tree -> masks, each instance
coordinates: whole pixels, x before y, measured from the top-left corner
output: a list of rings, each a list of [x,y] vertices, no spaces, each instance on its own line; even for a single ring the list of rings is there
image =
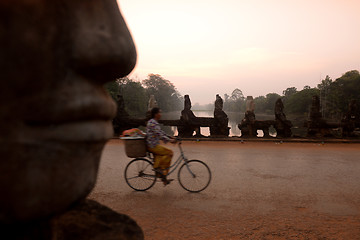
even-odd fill
[[[180,110],[182,105],[182,97],[175,87],[173,83],[168,80],[164,79],[161,75],[157,74],[149,74],[147,79],[143,80],[143,84],[147,90],[148,95],[154,95],[160,108],[166,112]]]
[[[228,94],[224,94],[224,109],[225,111],[234,112],[241,112],[245,111],[245,99],[243,94],[241,90],[237,88],[234,90],[233,90],[230,96]]]
[[[325,79],[321,81],[321,83],[317,85],[318,89],[321,91],[327,90],[330,86],[332,84],[332,80],[327,74],[325,78]]]
[[[290,87],[283,91],[283,95],[287,98],[297,93],[297,88],[293,87]]]
[[[255,97],[254,101],[255,105],[255,111],[260,113],[264,113],[265,112],[266,104],[266,97],[264,96],[257,96],[259,97]]]
[[[270,93],[266,95],[266,99],[264,112],[269,114],[274,112],[275,103],[281,96],[279,94],[275,93]]]
[[[130,79],[126,77],[125,78],[119,79],[118,80],[118,84],[119,82],[120,89],[119,93],[123,96],[124,100],[125,108],[129,114],[134,116],[143,117],[145,114],[147,110],[148,97],[147,94],[146,89],[142,86],[141,82]]]
[[[230,98],[234,101],[239,101],[237,100],[243,101],[245,99],[243,94],[241,90],[237,88],[234,90],[233,91]]]
[[[284,103],[285,111],[288,113],[298,114],[305,115],[308,113],[312,102],[312,97],[315,95],[319,95],[319,90],[315,88],[311,88],[309,89],[304,89],[300,91],[288,98],[287,99]]]
[[[353,70],[345,73],[339,78],[334,81],[329,81],[327,86],[326,84],[326,89],[321,92],[326,92],[326,107],[325,112],[329,117],[338,119],[341,118],[342,114],[346,112],[348,108],[348,105],[351,100],[355,100],[360,103],[360,74],[358,70]]]
[[[105,88],[109,94],[114,100],[115,102],[117,99],[117,95],[119,92],[119,83],[116,81],[111,81],[113,82],[109,82],[105,84]]]

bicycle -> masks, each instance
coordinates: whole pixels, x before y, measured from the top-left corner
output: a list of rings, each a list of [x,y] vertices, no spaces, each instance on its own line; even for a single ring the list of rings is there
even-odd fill
[[[169,172],[167,176],[170,176],[176,169],[180,166],[177,176],[179,182],[181,187],[190,192],[196,193],[205,190],[209,186],[211,179],[211,173],[210,169],[207,164],[200,160],[188,160],[186,157],[182,148],[182,144],[181,140],[178,140],[178,144],[180,151],[180,155],[176,161],[168,168]],[[144,191],[148,190],[153,187],[157,180],[157,176],[156,171],[153,167],[154,157],[151,153],[147,152],[147,157],[142,157],[136,158],[129,162],[126,167],[124,176],[127,184],[133,189],[137,191]],[[181,166],[180,165],[183,161],[183,163]]]

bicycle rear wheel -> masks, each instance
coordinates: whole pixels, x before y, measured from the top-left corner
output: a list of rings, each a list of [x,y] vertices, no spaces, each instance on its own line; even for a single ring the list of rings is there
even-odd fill
[[[125,169],[125,174],[124,174],[126,182],[131,188],[137,191],[145,191],[149,189],[155,184],[156,180],[156,175],[154,171],[153,172],[153,167],[152,163],[148,160],[144,158],[137,158],[128,163],[128,164]]]
[[[208,166],[203,162],[199,160],[191,160],[186,163],[183,164],[179,170],[178,175],[178,179],[181,186],[186,190],[190,192],[200,192],[207,188],[210,183],[211,179],[211,172]]]

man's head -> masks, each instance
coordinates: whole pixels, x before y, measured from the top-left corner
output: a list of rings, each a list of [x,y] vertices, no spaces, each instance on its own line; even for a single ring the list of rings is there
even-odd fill
[[[0,189],[2,196],[0,203],[0,223],[8,223],[42,218],[63,210],[76,201],[85,197],[92,189],[96,180],[98,165],[102,149],[107,139],[113,135],[111,121],[116,111],[116,106],[103,88],[103,84],[116,78],[126,76],[133,68],[136,61],[136,52],[131,36],[114,0],[1,0],[0,5],[0,98],[1,102],[0,115]]]
[[[156,107],[152,109],[151,112],[151,118],[157,120],[157,121],[161,119],[162,113],[160,108]]]

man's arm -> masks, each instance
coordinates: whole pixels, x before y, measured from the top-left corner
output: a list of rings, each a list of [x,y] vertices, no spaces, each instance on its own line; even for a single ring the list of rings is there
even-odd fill
[[[154,127],[154,133],[159,136],[161,140],[162,140],[166,143],[170,141],[171,139],[160,127],[157,123]]]

